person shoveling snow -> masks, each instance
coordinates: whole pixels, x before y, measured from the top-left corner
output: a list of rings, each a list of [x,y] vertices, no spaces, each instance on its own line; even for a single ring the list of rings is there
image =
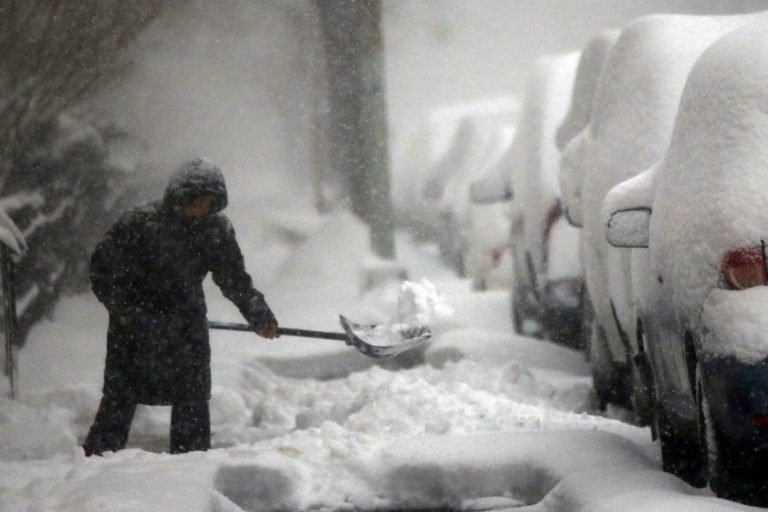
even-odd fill
[[[136,206],[121,217],[97,246],[91,258],[91,278],[93,291],[109,312],[109,322],[103,394],[97,414],[83,447],[87,456],[124,449],[137,404],[172,405],[170,436],[170,453],[206,450],[211,446],[209,402],[211,394],[210,348],[202,283],[209,271],[226,297],[236,305],[254,331],[264,338],[278,337],[278,324],[262,293],[254,288],[229,219],[221,211],[227,206],[227,192],[223,176],[219,168],[206,159],[198,158],[182,163],[171,177],[162,200]]]

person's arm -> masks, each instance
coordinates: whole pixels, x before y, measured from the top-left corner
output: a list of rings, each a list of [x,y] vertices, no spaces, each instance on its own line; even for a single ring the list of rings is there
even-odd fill
[[[90,258],[90,278],[93,292],[111,314],[122,315],[132,307],[130,274],[132,266],[130,255],[134,234],[129,216],[124,216],[113,225],[104,237],[97,245]]]
[[[213,240],[212,275],[214,283],[218,285],[225,297],[235,304],[243,316],[259,335],[268,338],[278,337],[278,324],[262,293],[255,289],[251,277],[246,270],[243,256],[235,235],[234,229],[230,221],[225,216],[220,216],[216,219],[219,224],[215,229],[216,235]]]

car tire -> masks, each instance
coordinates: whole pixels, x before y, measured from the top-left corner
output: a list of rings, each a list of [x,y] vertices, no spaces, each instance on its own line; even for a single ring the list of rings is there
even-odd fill
[[[705,464],[704,473],[705,478],[712,488],[713,491],[718,494],[714,487],[721,487],[718,483],[712,486],[713,475],[718,475],[720,472],[718,467],[720,458],[718,447],[718,443],[709,412],[709,404],[705,393],[703,387],[700,368],[697,367],[696,378],[696,393],[698,420],[699,440],[702,451],[702,458]]]
[[[700,442],[700,431],[690,432],[672,419],[662,400],[657,400],[654,417],[659,440],[663,470],[677,476],[694,487],[703,487],[707,484],[704,451]]]
[[[637,331],[638,346],[638,352],[632,359],[631,367],[632,393],[632,404],[635,414],[636,422],[641,426],[651,426],[653,439],[657,439],[657,433],[655,430],[655,423],[653,419],[656,398],[651,365],[647,355],[645,333],[640,325]]]
[[[598,325],[597,321],[593,320],[588,343],[589,354],[592,370],[593,387],[596,394],[600,410],[606,410],[608,403],[627,407],[631,407],[631,379],[629,366],[615,363],[610,356],[607,346],[607,338],[602,327]]]
[[[768,506],[768,485],[765,481],[764,474],[756,468],[764,468],[767,461],[752,460],[745,465],[744,456],[752,451],[731,446],[726,435],[714,424],[709,409],[709,405],[699,367],[697,368],[696,383],[698,416],[699,420],[699,435],[703,456],[706,463],[706,478],[712,491],[719,497],[753,506],[764,507]],[[737,469],[747,467],[752,470]]]
[[[511,308],[513,328],[515,333],[520,335],[539,339],[543,339],[544,333],[541,327],[541,315],[537,310],[537,305],[531,305],[532,299],[526,295],[525,288],[518,286],[513,286],[511,301]],[[526,330],[526,322],[528,319],[534,326],[538,326],[538,330]]]

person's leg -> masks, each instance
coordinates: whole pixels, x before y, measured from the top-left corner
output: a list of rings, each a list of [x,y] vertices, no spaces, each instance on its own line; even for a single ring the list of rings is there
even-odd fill
[[[136,404],[119,397],[104,395],[101,400],[97,414],[83,445],[86,456],[99,455],[107,451],[117,451],[125,447],[128,437],[132,420],[136,409]]]
[[[172,406],[171,417],[170,448],[171,453],[183,453],[191,451],[204,451],[210,449],[210,418],[208,401],[196,401],[175,404]]]

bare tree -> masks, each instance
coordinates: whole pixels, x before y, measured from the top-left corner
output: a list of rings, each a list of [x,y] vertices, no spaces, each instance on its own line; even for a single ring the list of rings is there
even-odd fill
[[[164,3],[160,0],[0,0],[0,164],[10,170],[35,144],[36,134],[51,125],[61,113],[77,105],[111,81],[130,63],[124,49],[161,13]]]
[[[323,36],[329,93],[329,131],[331,164],[345,177],[353,211],[370,225],[372,249],[376,255],[389,259],[395,258],[394,227],[394,216],[391,203],[386,109],[383,66],[384,62],[381,22],[381,0],[315,0]]]

